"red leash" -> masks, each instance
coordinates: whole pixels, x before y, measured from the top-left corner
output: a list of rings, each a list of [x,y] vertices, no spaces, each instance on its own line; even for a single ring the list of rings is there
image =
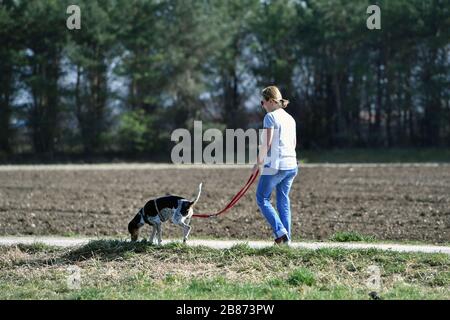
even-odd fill
[[[225,208],[218,212],[213,214],[194,214],[193,217],[200,218],[209,218],[218,216],[224,213],[234,207],[237,202],[242,198],[250,187],[256,180],[259,174],[259,169],[253,173],[252,174],[245,185],[244,186],[232,199],[226,206]]]

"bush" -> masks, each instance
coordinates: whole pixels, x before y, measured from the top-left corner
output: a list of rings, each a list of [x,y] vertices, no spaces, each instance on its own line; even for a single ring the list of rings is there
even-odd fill
[[[144,110],[136,110],[127,112],[122,116],[118,134],[118,138],[120,145],[120,149],[123,151],[133,153],[137,152],[140,153],[150,150],[155,147],[157,140],[157,135],[154,131],[155,123],[156,119],[150,115],[146,114]]]

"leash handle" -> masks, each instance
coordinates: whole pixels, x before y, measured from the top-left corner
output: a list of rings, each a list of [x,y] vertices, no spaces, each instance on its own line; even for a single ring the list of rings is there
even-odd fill
[[[199,214],[193,215],[193,217],[200,218],[210,218],[215,217],[224,213],[233,207],[244,195],[257,178],[259,174],[260,170],[258,169],[257,171],[253,172],[244,186],[231,200],[222,210],[216,213],[212,214]]]

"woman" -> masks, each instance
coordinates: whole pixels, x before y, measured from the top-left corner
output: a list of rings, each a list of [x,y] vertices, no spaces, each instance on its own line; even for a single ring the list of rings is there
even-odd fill
[[[275,244],[289,243],[291,238],[291,218],[289,194],[291,187],[298,170],[298,165],[296,155],[296,122],[284,109],[289,104],[288,100],[283,99],[281,94],[278,88],[274,86],[266,87],[262,92],[262,99],[261,104],[267,113],[264,118],[264,127],[261,146],[256,165],[254,166],[253,171],[264,165],[260,179],[257,187],[256,196],[257,203],[263,215],[271,227],[275,238]],[[277,206],[278,214],[271,204],[270,200],[273,189],[276,189]]]

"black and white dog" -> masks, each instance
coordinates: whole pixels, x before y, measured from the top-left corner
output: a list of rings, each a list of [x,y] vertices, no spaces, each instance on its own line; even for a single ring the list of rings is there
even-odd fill
[[[162,241],[162,236],[161,227],[163,223],[171,219],[173,223],[183,228],[183,242],[186,242],[190,232],[191,228],[189,224],[193,214],[193,208],[199,199],[201,192],[202,184],[200,184],[197,197],[191,201],[178,196],[169,195],[154,199],[148,201],[143,208],[141,208],[133,219],[128,223],[128,230],[131,235],[131,240],[135,242],[138,238],[140,229],[146,223],[153,227],[149,240],[152,244],[156,234],[158,238],[158,244],[161,245]]]

